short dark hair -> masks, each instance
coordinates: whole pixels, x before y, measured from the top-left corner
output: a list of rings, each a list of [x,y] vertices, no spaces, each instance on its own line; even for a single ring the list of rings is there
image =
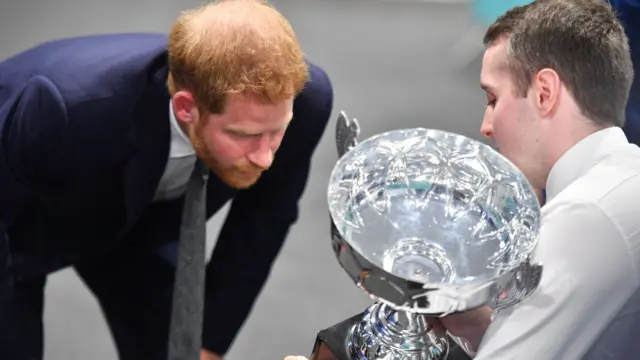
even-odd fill
[[[624,126],[626,107],[634,75],[628,40],[623,27],[610,5],[601,0],[537,0],[526,5],[514,8],[496,20],[488,29],[483,40],[485,45],[490,45],[502,38],[508,38],[508,68],[513,78],[519,96],[526,96],[535,74],[542,69],[550,68],[556,71],[575,99],[583,115],[600,125],[606,126],[613,125]]]

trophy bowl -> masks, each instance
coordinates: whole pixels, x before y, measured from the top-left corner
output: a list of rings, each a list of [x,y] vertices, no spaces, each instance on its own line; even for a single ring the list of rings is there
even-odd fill
[[[352,330],[348,344],[352,358],[364,360],[391,359],[445,359],[448,348],[446,334],[436,333],[425,319],[468,310],[481,306],[491,306],[495,311],[519,302],[537,288],[543,267],[530,263],[530,256],[537,243],[540,224],[540,207],[534,190],[517,167],[488,145],[456,133],[424,128],[399,129],[379,134],[358,143],[355,139],[360,128],[342,114],[340,121],[350,126],[339,125],[337,135],[340,157],[330,176],[328,195],[333,249],[340,264],[356,285],[377,302],[365,312],[362,320]]]

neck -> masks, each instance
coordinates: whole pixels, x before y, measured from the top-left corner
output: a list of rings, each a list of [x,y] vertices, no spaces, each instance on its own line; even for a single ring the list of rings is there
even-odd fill
[[[547,177],[553,167],[564,154],[582,140],[592,134],[605,128],[610,127],[597,124],[593,121],[580,115],[580,118],[574,118],[566,122],[556,121],[556,125],[549,129],[548,143],[544,147],[546,153],[544,157]],[[544,180],[546,185],[546,176]]]

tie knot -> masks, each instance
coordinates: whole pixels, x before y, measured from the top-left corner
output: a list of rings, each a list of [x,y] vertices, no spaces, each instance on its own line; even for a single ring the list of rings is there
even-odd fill
[[[196,176],[196,175],[204,178],[205,180],[208,179],[209,171],[209,169],[199,158],[196,162],[194,169],[193,175]]]

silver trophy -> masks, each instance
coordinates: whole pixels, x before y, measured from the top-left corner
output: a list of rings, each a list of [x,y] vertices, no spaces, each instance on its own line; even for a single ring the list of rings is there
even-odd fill
[[[543,267],[530,263],[530,256],[538,240],[540,221],[540,208],[535,192],[521,172],[509,161],[489,146],[461,135],[432,129],[416,128],[391,131],[376,135],[358,144],[359,124],[342,112],[336,126],[336,143],[340,157],[331,174],[328,193],[333,248],[340,264],[356,285],[376,301],[365,312],[353,318],[351,323],[316,341],[312,359],[367,360],[418,360],[447,359],[451,348],[457,344],[470,353],[458,339],[453,343],[444,331],[430,326],[429,317],[438,317],[487,305],[496,311],[519,302],[537,288]]]

